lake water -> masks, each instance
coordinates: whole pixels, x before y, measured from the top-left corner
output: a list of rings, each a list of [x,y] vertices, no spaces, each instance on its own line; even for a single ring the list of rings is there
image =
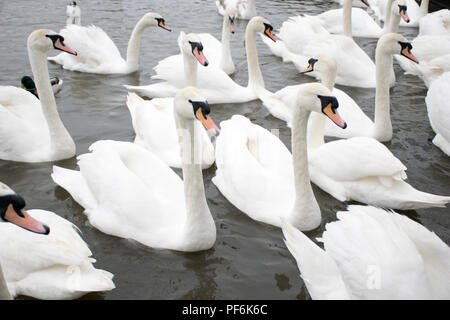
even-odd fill
[[[26,199],[28,208],[39,208],[53,211],[76,224],[81,230],[97,261],[96,266],[114,273],[116,288],[110,292],[85,295],[84,299],[310,299],[293,258],[285,246],[279,229],[253,221],[230,204],[220,193],[211,181],[215,173],[215,166],[203,172],[208,203],[217,225],[217,240],[212,250],[196,253],[185,253],[147,248],[133,241],[106,235],[91,226],[83,213],[83,209],[62,189],[53,182],[50,176],[53,164],[76,170],[76,158],[54,163],[28,164],[0,161],[0,180],[7,184]],[[145,31],[141,49],[140,72],[125,76],[106,76],[69,72],[56,65],[50,65],[50,74],[64,78],[64,86],[56,99],[61,118],[77,144],[77,155],[85,153],[93,142],[102,139],[133,141],[134,134],[129,113],[125,103],[127,93],[123,84],[141,85],[151,83],[152,68],[164,57],[178,53],[176,40],[180,31],[191,32],[208,32],[220,39],[222,18],[217,12],[214,0],[159,0],[108,1],[80,1],[83,25],[94,24],[104,29],[125,56],[129,36],[136,22],[147,12],[154,11],[162,15],[174,32],[170,33],[152,28]],[[419,78],[403,74],[396,64],[397,85],[391,91],[391,113],[394,130],[393,140],[385,145],[407,166],[408,182],[420,190],[443,195],[450,195],[450,159],[430,142],[434,135],[429,123],[424,99],[427,89]],[[38,3],[28,0],[0,1],[0,85],[20,85],[21,76],[31,73],[27,55],[26,42],[29,33],[38,28],[50,28],[57,31],[64,27],[66,1],[42,0]],[[288,17],[303,13],[316,14],[339,6],[331,1],[257,0],[258,14],[268,19],[277,31]],[[240,104],[214,105],[212,115],[217,124],[235,114],[243,114],[257,124],[269,129],[280,129],[280,137],[290,150],[290,131],[283,122],[271,116],[259,101]],[[292,64],[283,64],[280,59],[272,55],[258,37],[258,47],[261,66],[267,88],[273,92],[288,85],[314,81],[309,77],[300,75]],[[401,212],[435,232],[445,243],[450,244],[450,208]],[[234,78],[240,84],[247,84],[247,67],[244,48],[245,21],[237,21],[237,31],[232,37],[232,54],[237,68]],[[314,186],[316,197],[321,207],[323,219],[321,227],[306,234],[313,238],[321,235],[327,222],[336,220],[335,212],[343,209],[347,206]],[[337,86],[354,98],[369,116],[373,118],[375,90],[344,87]],[[373,58],[376,44],[376,39],[355,39]],[[416,36],[418,29],[401,27],[400,32],[411,40]]]

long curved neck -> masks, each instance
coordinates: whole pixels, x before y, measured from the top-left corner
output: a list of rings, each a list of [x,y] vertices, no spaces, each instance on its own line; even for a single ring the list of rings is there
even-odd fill
[[[296,227],[302,226],[302,229],[305,229],[305,225],[310,226],[306,229],[317,227],[317,221],[320,223],[321,218],[320,211],[311,186],[310,177],[308,166],[307,135],[307,127],[310,111],[300,106],[299,105],[294,109],[292,125],[292,150],[294,170],[295,191],[296,195],[294,207],[288,218]]]
[[[386,5],[385,14],[385,16],[386,14],[383,28],[387,33],[387,30],[391,28],[392,8],[392,4],[394,0],[387,0]]]
[[[257,52],[256,41],[256,32],[251,28],[247,26],[245,38],[245,42],[247,58],[248,68],[248,87],[251,87],[255,89],[264,88],[264,80],[260,69],[258,56]]]
[[[0,300],[11,300],[12,298],[9,292],[4,276],[1,265],[0,266]]]
[[[387,141],[391,140],[393,134],[390,113],[390,85],[389,87],[390,74],[392,67],[392,56],[381,52],[381,48],[377,45],[376,54],[376,89],[375,108],[374,131],[374,137],[380,141]]]
[[[337,69],[335,68],[331,68],[321,74],[321,83],[331,91],[333,91],[335,83],[337,73]]]
[[[184,72],[185,78],[186,86],[190,86],[197,87],[197,71],[198,73],[197,67],[198,69],[197,63],[198,63],[193,57],[191,53],[183,53]]]
[[[194,232],[195,227],[199,227],[199,223],[212,219],[207,203],[205,194],[201,162],[202,164],[202,151],[201,134],[199,126],[195,126],[194,120],[184,121],[186,120],[179,118],[175,111],[175,116],[182,156],[182,170],[183,174],[186,211],[185,232]]]
[[[229,18],[227,14],[225,14],[223,19],[222,36],[221,40],[222,46],[222,52],[220,66],[223,70],[225,66],[229,65],[233,65],[233,62],[231,54],[230,44],[230,40],[231,26]]]
[[[429,9],[429,0],[422,0],[421,4],[419,8],[420,8],[420,11],[422,15],[426,15],[428,13]]]
[[[352,37],[352,0],[344,0],[343,5],[343,22],[342,20],[343,26],[343,34],[347,36]]]
[[[127,56],[126,61],[129,68],[135,71],[139,69],[139,58],[140,50],[141,38],[143,31],[149,26],[144,23],[144,18],[141,18],[135,26],[132,33],[128,43],[127,52]]]
[[[54,157],[58,157],[57,155],[70,157],[75,154],[75,145],[70,135],[61,120],[58,112],[50,80],[46,56],[45,52],[38,50],[34,50],[28,47],[29,58],[34,79],[42,108],[43,113],[46,120],[50,136],[51,150]]]

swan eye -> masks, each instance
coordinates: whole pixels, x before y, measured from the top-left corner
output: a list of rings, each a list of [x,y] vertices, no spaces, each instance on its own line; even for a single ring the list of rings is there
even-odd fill
[[[189,100],[193,107],[194,114],[197,118],[197,113],[199,109],[200,109],[203,116],[205,117],[210,114],[210,112],[211,110],[207,101],[195,101]]]
[[[322,109],[323,110],[328,106],[331,104],[331,109],[332,109],[334,113],[335,111],[339,106],[339,104],[337,98],[333,96],[326,96],[318,95],[318,97],[321,101]]]
[[[312,58],[311,57],[308,61],[308,62],[312,69],[313,69],[316,62],[318,62],[318,59]]]
[[[189,45],[190,44],[192,48],[192,51],[193,53],[196,47],[199,52],[202,51],[203,51],[203,46],[201,42],[193,42],[189,41]]]
[[[402,11],[405,12],[407,11],[407,6],[405,5],[398,5],[400,14]]]

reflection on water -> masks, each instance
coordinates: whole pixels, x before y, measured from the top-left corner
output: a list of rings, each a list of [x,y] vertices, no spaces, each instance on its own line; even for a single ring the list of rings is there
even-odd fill
[[[293,258],[286,248],[279,229],[253,221],[233,207],[210,182],[215,173],[215,166],[204,171],[206,197],[217,226],[217,240],[213,249],[197,253],[185,253],[147,248],[135,242],[103,234],[91,226],[83,214],[83,209],[62,189],[56,186],[50,177],[53,164],[76,170],[76,158],[55,163],[27,164],[0,161],[0,180],[8,184],[26,199],[28,208],[40,208],[53,211],[76,224],[81,230],[97,261],[96,266],[114,273],[116,289],[110,292],[86,295],[84,299],[310,299]],[[125,76],[103,76],[64,71],[58,65],[49,64],[50,73],[64,79],[64,86],[56,100],[63,121],[77,144],[77,155],[85,153],[93,142],[102,139],[133,141],[134,133],[126,103],[127,92],[123,84],[142,85],[151,83],[152,68],[162,59],[169,55],[178,53],[177,39],[179,32],[208,32],[220,39],[223,18],[218,14],[213,0],[128,1],[122,0],[106,1],[94,0],[80,2],[83,24],[94,24],[103,28],[116,44],[124,57],[132,28],[145,12],[154,11],[161,14],[174,32],[169,33],[151,28],[145,31],[142,42],[139,72]],[[427,90],[419,78],[402,74],[399,67],[395,66],[397,85],[391,90],[392,116],[395,137],[387,146],[408,168],[409,183],[419,189],[438,194],[449,194],[450,158],[446,156],[429,141],[434,135],[430,127],[424,100]],[[25,40],[32,30],[45,27],[58,31],[65,22],[65,2],[42,0],[29,11],[29,0],[0,1],[1,18],[0,23],[0,85],[19,85],[22,76],[30,73]],[[212,115],[216,123],[228,119],[234,114],[243,114],[257,124],[266,128],[279,130],[281,140],[290,148],[290,131],[283,122],[271,116],[258,100],[242,104],[212,105]],[[276,31],[287,18],[300,13],[315,14],[338,5],[330,1],[258,0],[257,4],[258,14],[268,18]],[[258,48],[261,66],[267,89],[274,91],[289,85],[314,81],[310,77],[299,75],[292,64],[284,64],[270,52],[258,38]],[[409,217],[431,229],[448,244],[450,240],[448,209],[428,209],[405,212]],[[240,84],[247,84],[247,67],[244,46],[245,21],[238,21],[236,32],[231,38],[231,50],[237,70],[233,77]],[[335,212],[346,208],[347,203],[340,203],[314,185],[313,189],[322,211],[323,220],[320,228],[305,234],[314,239],[322,234],[325,224],[336,219]],[[373,117],[375,89],[339,87],[355,99],[369,116]],[[358,43],[373,57],[376,39],[357,39]],[[400,31],[409,39],[416,37],[417,29],[405,28]]]

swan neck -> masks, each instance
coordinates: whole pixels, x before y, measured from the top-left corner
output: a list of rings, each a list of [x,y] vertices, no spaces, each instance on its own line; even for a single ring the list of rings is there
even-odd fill
[[[384,28],[390,28],[391,26],[391,21],[393,8],[392,5],[394,0],[388,0],[386,3],[385,15]]]
[[[307,126],[308,130],[307,139],[307,143],[308,149],[313,150],[311,149],[317,148],[321,146],[325,143],[324,138],[326,121],[326,117],[324,115],[314,112],[310,116]]]
[[[337,74],[337,69],[335,68],[330,68],[330,70],[328,70],[322,74],[322,78],[321,83],[331,91],[333,91]]]
[[[185,228],[191,229],[200,222],[211,219],[211,214],[208,207],[205,194],[202,170],[202,148],[200,126],[196,126],[194,120],[185,120],[177,115],[175,111],[175,116],[182,158],[182,168],[184,184],[184,190],[186,210],[186,219]]]
[[[70,135],[61,120],[58,112],[54,95],[51,85],[46,57],[46,53],[41,51],[28,48],[29,58],[34,79],[41,105],[44,117],[45,117],[49,131],[52,156],[57,154],[66,155],[67,151],[67,157],[73,156],[75,153],[75,145]]]
[[[349,37],[352,37],[352,0],[344,0],[343,5],[343,19],[342,24],[343,22],[343,34]]]
[[[377,46],[375,58],[376,60],[376,95],[375,102],[374,137],[380,141],[389,141],[392,137],[392,125],[390,115],[390,75],[393,64],[392,56],[382,52],[380,46]]]
[[[229,18],[227,14],[225,14],[224,17],[223,21],[222,34],[221,40],[222,46],[221,65],[220,65],[222,70],[223,69],[228,65],[233,65],[232,57],[231,55],[230,40],[231,26]]]
[[[257,90],[265,87],[263,78],[259,64],[258,53],[257,55],[256,36],[256,32],[251,28],[247,27],[245,38],[245,42],[247,58],[248,68],[248,87],[251,87]]]
[[[311,186],[308,164],[307,135],[307,125],[310,114],[310,111],[298,104],[294,110],[292,126],[292,149],[294,173],[295,193],[295,202],[294,207],[288,218],[291,223],[302,230],[311,229],[317,227],[321,220],[320,211]]]
[[[422,15],[426,15],[428,13],[429,9],[429,0],[422,0],[420,7],[419,7],[422,14]]]
[[[126,61],[129,69],[133,71],[137,71],[139,67],[139,57],[140,53],[141,37],[143,32],[147,27],[144,22],[144,18],[141,18],[135,26],[132,33],[128,43],[127,52],[127,56]]]
[[[197,73],[198,71],[197,60],[193,58],[192,54],[184,53],[183,54],[184,71],[186,86],[198,87],[197,86]]]
[[[1,265],[0,264],[0,300],[12,300],[12,298],[9,292],[7,285],[2,269]]]

